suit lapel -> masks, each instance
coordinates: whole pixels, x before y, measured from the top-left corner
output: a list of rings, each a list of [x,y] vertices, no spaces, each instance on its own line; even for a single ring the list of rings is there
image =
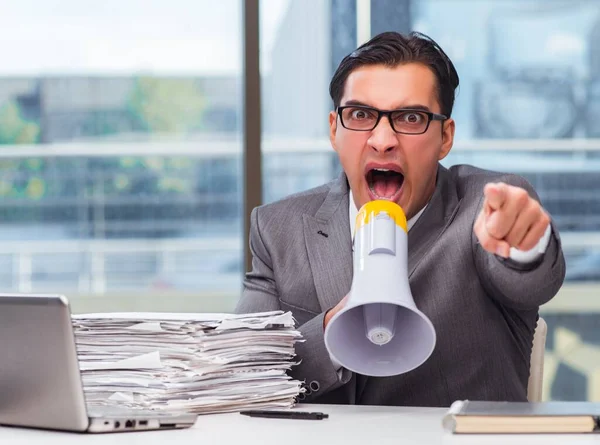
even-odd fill
[[[408,237],[408,268],[409,278],[412,276],[423,257],[450,224],[459,208],[460,204],[457,194],[456,189],[449,172],[446,168],[440,165],[438,169],[438,174],[436,184],[436,189],[426,209],[409,232]]]
[[[337,304],[350,290],[352,279],[352,247],[348,209],[349,190],[345,175],[341,174],[330,190],[323,203],[314,216],[307,214],[303,215],[304,235],[310,265],[319,302],[322,310],[327,310]]]

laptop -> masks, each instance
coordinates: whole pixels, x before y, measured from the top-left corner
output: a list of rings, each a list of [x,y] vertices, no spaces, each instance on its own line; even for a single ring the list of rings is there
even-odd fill
[[[186,413],[165,413],[123,408],[87,409],[78,360],[75,340],[68,299],[62,295],[0,294],[0,424],[5,425],[90,433],[118,432],[184,428],[193,426],[199,415]]]

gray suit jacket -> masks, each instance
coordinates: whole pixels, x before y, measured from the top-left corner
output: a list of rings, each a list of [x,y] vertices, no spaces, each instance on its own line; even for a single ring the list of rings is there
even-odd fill
[[[548,247],[541,261],[524,266],[504,260],[483,250],[473,232],[473,225],[482,203],[484,184],[501,181],[526,188],[533,197],[538,198],[530,185],[522,177],[481,170],[470,166],[458,166],[447,169],[439,165],[436,189],[428,206],[408,234],[408,275],[415,303],[431,320],[437,332],[436,348],[429,359],[417,369],[399,376],[380,378],[358,375],[344,369],[339,378],[324,344],[323,325],[324,312],[337,304],[350,290],[352,279],[352,246],[348,211],[349,189],[345,175],[330,183],[254,209],[251,215],[250,247],[253,255],[252,270],[246,274],[243,294],[236,310],[240,313],[278,309],[292,312],[306,341],[298,344],[296,350],[301,362],[290,371],[291,376],[305,382],[308,390],[303,402],[358,404],[432,406],[448,406],[457,399],[526,401],[532,339],[538,316],[538,307],[556,295],[564,279],[565,264],[558,234],[554,226]]]

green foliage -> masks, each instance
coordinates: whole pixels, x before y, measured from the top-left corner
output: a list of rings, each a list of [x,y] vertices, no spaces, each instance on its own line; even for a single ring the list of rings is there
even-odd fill
[[[200,130],[206,106],[206,100],[195,79],[177,78],[139,77],[136,81],[127,105],[129,111],[146,132],[182,135]],[[118,167],[114,166],[123,174],[116,177],[106,192],[122,194],[130,193],[149,194],[184,194],[193,192],[194,181],[189,173],[193,163],[191,159],[179,157],[167,158],[148,156],[142,158],[126,157],[120,158]],[[146,173],[140,175],[141,170]],[[138,171],[137,175],[131,174]]]
[[[195,80],[191,79],[175,78],[140,77],[136,81],[135,85],[128,103],[128,109],[143,125],[146,130],[152,133],[185,133],[200,129],[202,124],[202,119],[205,108],[205,99]]]
[[[33,144],[39,142],[40,132],[40,126],[36,123],[28,121],[22,118],[18,104],[13,101],[7,101],[0,109],[0,144]]]
[[[48,193],[44,172],[47,166],[43,159],[35,158],[30,158],[28,159],[6,159],[0,161],[0,198],[24,199],[29,200],[38,200],[44,198]]]
[[[88,178],[84,194],[88,197],[100,192],[103,196],[178,195],[194,193],[194,161],[186,157],[157,157],[153,156],[133,157],[124,157],[86,160],[89,171],[106,173]],[[202,121],[206,105],[206,100],[195,79],[173,78],[141,77],[135,80],[135,85],[126,103],[127,112],[134,118],[138,126],[150,133],[184,134],[194,132],[202,128]],[[48,181],[49,175],[47,161],[41,158],[0,160],[0,199],[9,199],[34,201],[54,196],[61,196],[73,192],[58,186],[54,181]],[[25,120],[15,100],[4,103],[0,108],[0,144],[34,144],[40,142],[41,129],[38,123]],[[92,130],[91,134],[111,134],[119,132],[119,122],[98,112],[88,124]]]
[[[107,196],[130,195],[153,195],[157,196],[167,194],[186,194],[193,193],[194,181],[193,167],[194,163],[193,159],[186,157],[166,157],[150,156],[138,157],[129,156],[104,160],[102,169],[106,171],[115,172],[111,175],[106,175],[106,180],[103,187],[103,194]]]

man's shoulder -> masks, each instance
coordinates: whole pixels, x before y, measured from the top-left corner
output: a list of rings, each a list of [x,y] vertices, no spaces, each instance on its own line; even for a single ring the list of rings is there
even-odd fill
[[[325,200],[331,189],[339,183],[339,179],[335,179],[325,184],[303,191],[292,194],[272,202],[257,207],[254,211],[260,216],[261,222],[269,223],[274,220],[280,225],[284,220],[288,220],[302,222],[302,216],[306,214],[311,215],[315,215]]]
[[[486,183],[493,182],[502,182],[523,188],[531,192],[534,191],[532,185],[523,177],[516,174],[485,169],[465,164],[460,164],[449,167],[450,176],[457,187],[459,195],[463,196],[472,193],[481,194]]]

